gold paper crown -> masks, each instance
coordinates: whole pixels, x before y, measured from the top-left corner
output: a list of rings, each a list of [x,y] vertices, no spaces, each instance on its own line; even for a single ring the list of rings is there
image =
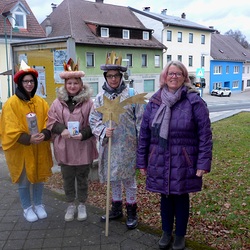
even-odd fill
[[[106,64],[104,64],[100,66],[101,70],[107,71],[110,70],[118,70],[122,72],[123,72],[127,71],[127,67],[125,67],[121,65],[122,61],[122,56],[120,55],[117,57],[115,52],[113,50],[111,53],[107,53],[106,60]]]
[[[76,65],[73,60],[73,59],[70,58],[67,63],[65,61],[63,64],[64,72],[62,72],[58,75],[63,79],[76,78],[80,78],[85,76],[85,73],[83,71],[79,71],[79,62],[78,60]]]
[[[78,71],[79,60],[77,60],[77,64],[74,63],[73,59],[70,58],[67,63],[65,62],[63,63],[64,71]]]
[[[122,61],[122,57],[120,54],[119,57],[117,57],[115,52],[113,50],[110,54],[110,56],[108,52],[107,56],[106,61],[106,64],[121,65]]]

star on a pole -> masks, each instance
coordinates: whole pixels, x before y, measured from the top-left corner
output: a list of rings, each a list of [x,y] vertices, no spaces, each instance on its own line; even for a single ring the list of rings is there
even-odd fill
[[[145,97],[148,94],[146,93],[140,93],[142,94],[137,94],[128,98],[124,100],[120,103],[123,107],[124,106],[131,104],[146,104]]]
[[[119,122],[119,115],[126,112],[126,111],[120,103],[120,97],[118,97],[113,100],[108,99],[104,94],[103,102],[103,106],[96,108],[97,111],[103,114],[103,123],[105,123],[107,121],[111,120],[118,124]]]
[[[103,99],[103,106],[96,108],[97,111],[103,114],[103,123],[104,123],[110,120],[114,121],[117,124],[119,124],[119,118],[120,114],[124,113],[127,111],[123,107],[127,105],[136,104],[146,104],[145,99],[145,95],[147,95],[147,93],[142,93],[130,97],[120,102],[120,96],[119,96],[113,100],[108,99],[104,94]]]

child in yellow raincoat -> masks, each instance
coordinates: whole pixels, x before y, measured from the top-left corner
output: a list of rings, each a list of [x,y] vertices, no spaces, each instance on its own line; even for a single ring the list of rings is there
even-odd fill
[[[30,222],[46,218],[47,214],[44,206],[42,202],[42,198],[44,183],[52,173],[51,168],[53,165],[50,144],[51,133],[46,128],[47,115],[49,106],[45,100],[35,94],[37,89],[37,81],[38,73],[35,69],[31,68],[22,61],[20,69],[14,76],[14,80],[17,85],[15,95],[11,96],[3,106],[1,118],[1,138],[2,146],[10,173],[11,178],[13,183],[18,183],[18,187],[19,195],[25,219]],[[37,132],[33,134],[30,131],[27,120],[27,113],[35,114],[37,126]],[[30,188],[32,186],[32,193]]]

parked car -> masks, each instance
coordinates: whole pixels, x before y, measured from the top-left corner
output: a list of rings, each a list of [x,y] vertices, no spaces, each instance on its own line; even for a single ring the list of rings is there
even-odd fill
[[[222,87],[221,88],[217,88],[212,90],[211,95],[214,96],[212,95],[223,97],[223,96],[227,96],[229,97],[231,96],[231,92],[230,88]]]

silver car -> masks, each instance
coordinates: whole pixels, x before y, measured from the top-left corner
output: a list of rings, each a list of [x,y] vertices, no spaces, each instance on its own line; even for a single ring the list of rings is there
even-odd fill
[[[221,97],[226,96],[230,97],[231,96],[231,92],[230,88],[222,87],[221,88],[217,88],[212,90],[211,95],[214,96],[219,96]]]

